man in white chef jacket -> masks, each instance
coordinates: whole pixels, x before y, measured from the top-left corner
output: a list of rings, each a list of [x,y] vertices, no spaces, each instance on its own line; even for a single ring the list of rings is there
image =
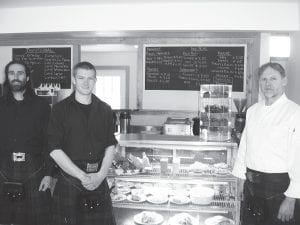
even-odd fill
[[[233,171],[233,175],[245,180],[243,193],[244,201],[242,212],[242,224],[247,225],[280,225],[287,224],[300,225],[300,209],[299,205],[300,191],[300,106],[288,99],[284,92],[287,84],[287,77],[284,69],[279,63],[266,63],[259,68],[259,84],[264,100],[257,103],[252,106],[247,110],[246,125],[241,140],[236,160]]]

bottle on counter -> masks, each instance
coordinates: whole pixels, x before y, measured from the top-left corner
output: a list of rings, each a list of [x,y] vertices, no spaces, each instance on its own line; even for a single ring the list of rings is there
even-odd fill
[[[114,132],[118,132],[119,131],[117,121],[117,116],[116,112],[113,112],[113,120]]]
[[[125,133],[130,133],[130,122],[131,116],[129,112],[124,111],[120,113],[120,119],[119,117],[120,125],[120,133],[127,134]]]
[[[161,175],[167,175],[168,173],[168,158],[161,158],[160,161],[160,167]]]
[[[195,117],[191,120],[193,120],[193,125],[192,129],[193,133],[195,136],[199,136],[200,128],[200,119],[199,117]]]
[[[173,159],[173,175],[175,176],[179,174],[180,168],[180,158],[176,157]]]

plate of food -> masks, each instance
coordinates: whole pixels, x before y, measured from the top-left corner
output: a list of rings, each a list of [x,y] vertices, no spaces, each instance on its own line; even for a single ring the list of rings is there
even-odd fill
[[[149,194],[154,195],[158,195],[163,196],[161,195],[168,196],[170,194],[171,190],[170,188],[162,187],[154,187],[150,189],[147,190],[149,190]]]
[[[187,213],[179,213],[170,218],[168,222],[168,225],[199,225],[199,220],[196,218]]]
[[[235,224],[233,220],[226,217],[219,215],[215,215],[217,216],[210,217],[208,218],[204,221],[205,225],[233,225]]]
[[[162,215],[152,211],[143,211],[140,213],[135,215],[134,218],[133,217],[135,223],[143,225],[156,225],[161,224],[164,220],[163,216]]]
[[[136,183],[135,182],[134,187],[138,189],[144,188],[143,187],[142,183]]]
[[[190,202],[190,198],[184,195],[177,195],[179,196],[174,196],[170,197],[170,202],[177,205],[181,205],[188,204]]]
[[[151,195],[147,197],[147,201],[154,204],[162,204],[167,203],[169,199],[168,200],[168,195]]]
[[[119,188],[130,188],[134,186],[134,183],[133,182],[119,181],[117,183],[116,181],[116,186]]]
[[[123,195],[130,193],[131,191],[131,189],[129,188],[117,188],[117,193],[120,194],[125,194]]]
[[[146,200],[146,196],[144,195],[128,195],[127,198],[127,200],[131,202],[138,203],[145,202]]]
[[[170,195],[177,196],[189,196],[189,194],[190,194],[188,189],[174,189],[176,190],[172,190],[170,193]]]
[[[226,169],[228,168],[228,164],[221,162],[222,163],[217,163],[213,164],[214,169],[215,168],[219,168]]]
[[[211,170],[211,165],[203,163],[196,161],[195,163],[191,164],[189,169],[191,169],[189,170],[195,173],[202,173],[206,171]]]
[[[126,195],[122,194],[117,194],[115,195],[111,195],[111,198],[113,202],[119,202],[123,201],[128,197]]]

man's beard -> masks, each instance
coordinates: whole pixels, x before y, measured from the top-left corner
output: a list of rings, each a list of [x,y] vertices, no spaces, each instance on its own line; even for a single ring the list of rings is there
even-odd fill
[[[14,80],[10,82],[9,85],[12,92],[19,92],[25,90],[26,86],[26,82],[27,81],[23,82],[19,80]]]

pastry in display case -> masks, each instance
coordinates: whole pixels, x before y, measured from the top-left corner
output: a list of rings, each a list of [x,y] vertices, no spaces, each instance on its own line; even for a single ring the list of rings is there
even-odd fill
[[[232,93],[232,85],[219,85],[211,84],[209,85],[200,85],[200,96],[199,101],[200,109],[200,137],[205,140],[214,141],[228,141],[231,137],[231,115]]]
[[[139,158],[136,162],[132,162],[131,171],[138,170],[138,173],[128,172],[123,169],[123,173],[116,173],[115,171],[121,169],[117,167],[111,170],[111,173],[108,179],[111,186],[114,186],[111,193],[117,224],[127,225],[146,224],[179,225],[185,224],[192,225],[229,224],[239,224],[239,212],[240,206],[239,197],[237,193],[237,179],[230,174],[233,163],[233,157],[236,153],[237,147],[235,143],[225,142],[201,142],[199,137],[193,136],[148,135],[146,134],[122,134],[118,137],[120,146],[117,159],[122,159],[126,158],[130,155]],[[138,168],[143,158],[147,158],[144,162],[142,167]],[[115,165],[119,165],[117,161]]]

